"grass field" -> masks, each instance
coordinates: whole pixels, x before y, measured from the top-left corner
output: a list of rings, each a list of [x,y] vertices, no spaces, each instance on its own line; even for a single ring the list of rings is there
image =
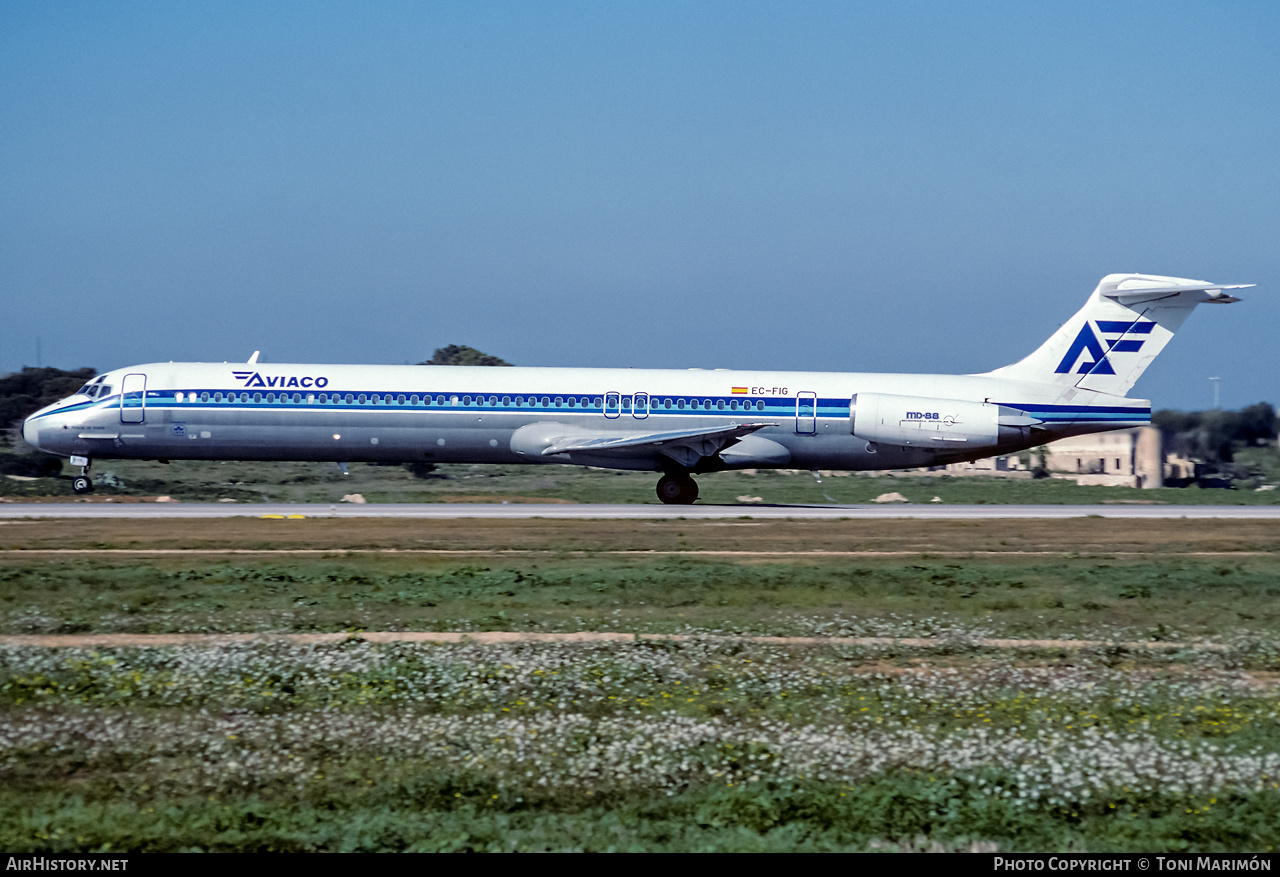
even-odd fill
[[[334,464],[175,461],[169,465],[142,461],[100,461],[93,470],[98,495],[154,496],[166,495],[182,501],[295,502],[340,502],[344,496],[358,493],[370,502],[543,502],[658,503],[654,490],[658,475],[564,466],[441,465],[430,478],[415,478],[402,467],[351,464],[345,477]],[[831,504],[867,503],[884,493],[899,492],[912,502],[981,503],[1036,503],[1081,504],[1136,501],[1178,504],[1280,504],[1280,490],[1256,491],[1258,479],[1240,482],[1237,489],[1174,488],[1146,490],[1118,487],[1082,487],[1063,479],[1019,480],[989,477],[928,476],[908,473],[866,473],[824,477],[820,485],[808,472],[762,470],[757,473],[727,472],[698,476],[702,502],[721,504],[744,502]],[[69,477],[28,480],[0,479],[0,494],[14,498],[45,496],[72,496]],[[1276,447],[1249,449],[1254,457],[1270,459],[1277,454]]]
[[[9,850],[545,850],[847,850],[886,849],[1264,851],[1280,846],[1280,530],[1271,522],[1084,520],[1062,521],[870,522],[217,520],[213,521],[26,521],[0,523],[0,635],[54,633],[352,631],[350,638],[322,644],[214,641],[154,648],[0,646],[0,847]],[[425,644],[365,642],[360,630],[579,631],[694,634],[677,641]],[[995,638],[1101,640],[1083,649],[1030,643],[1016,649],[990,643]],[[816,637],[804,645],[731,638],[743,634]],[[890,637],[873,645],[841,645],[835,636]]]

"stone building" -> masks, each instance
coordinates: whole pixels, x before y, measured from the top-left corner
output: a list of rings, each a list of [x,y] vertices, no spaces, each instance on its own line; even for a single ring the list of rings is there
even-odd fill
[[[1132,429],[1092,434],[1061,439],[1048,445],[1043,464],[1053,477],[1068,478],[1082,485],[1100,485],[1156,488],[1164,486],[1166,462],[1164,458],[1160,430],[1154,427],[1141,427]],[[1181,471],[1171,477],[1183,477]],[[1185,468],[1187,461],[1182,461],[1180,468]]]

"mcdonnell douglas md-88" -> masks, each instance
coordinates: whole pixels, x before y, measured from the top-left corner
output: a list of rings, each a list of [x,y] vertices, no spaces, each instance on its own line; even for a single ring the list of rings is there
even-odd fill
[[[1197,304],[1238,302],[1226,290],[1248,287],[1141,274],[1105,276],[1082,309],[1027,358],[987,373],[967,375],[885,374],[754,371],[260,364],[256,354],[247,364],[157,363],[112,370],[24,421],[25,441],[83,468],[73,485],[81,493],[93,489],[88,473],[92,460],[103,458],[308,461],[375,462],[559,463],[662,473],[656,491],[663,503],[690,504],[699,496],[693,474],[744,468],[883,470],[939,465],[1023,450],[1068,436],[1132,427],[1150,422],[1150,402],[1125,396]]]

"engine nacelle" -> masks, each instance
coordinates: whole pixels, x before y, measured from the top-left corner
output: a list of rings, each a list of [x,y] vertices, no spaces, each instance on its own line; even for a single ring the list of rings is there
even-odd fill
[[[876,393],[860,393],[852,396],[850,430],[853,435],[871,442],[892,445],[957,450],[982,447],[994,447],[1003,440],[1016,441],[1025,436],[1030,425],[1039,422],[1019,411],[992,403]]]

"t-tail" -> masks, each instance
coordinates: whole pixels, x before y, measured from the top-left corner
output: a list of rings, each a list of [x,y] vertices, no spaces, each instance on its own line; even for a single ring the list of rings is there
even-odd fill
[[[1139,274],[1110,274],[1103,278],[1082,309],[1069,320],[1036,351],[1019,362],[988,372],[988,376],[1057,386],[1063,394],[1075,389],[1125,396],[1155,357],[1159,354],[1192,310],[1200,303],[1231,303],[1239,300],[1225,291],[1249,287],[1255,284],[1224,285],[1182,278]]]

